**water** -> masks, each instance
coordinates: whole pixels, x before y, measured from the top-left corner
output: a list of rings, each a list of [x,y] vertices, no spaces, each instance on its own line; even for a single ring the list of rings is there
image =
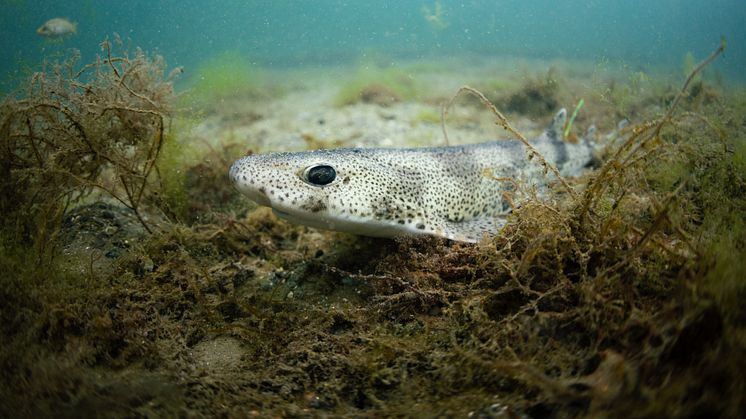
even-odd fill
[[[353,62],[370,53],[405,59],[449,57],[462,58],[466,67],[473,55],[490,56],[512,55],[531,57],[620,61],[641,69],[667,67],[680,75],[684,58],[689,51],[699,58],[710,52],[724,35],[730,47],[713,67],[728,79],[745,82],[746,53],[743,47],[746,42],[746,8],[741,0],[716,0],[705,2],[691,0],[569,1],[455,1],[409,0],[372,2],[329,0],[277,1],[272,0],[203,2],[198,0],[113,2],[105,0],[63,2],[50,0],[26,1],[5,1],[0,21],[1,54],[0,73],[6,81],[25,69],[37,68],[43,57],[63,53],[70,48],[81,49],[85,63],[97,53],[100,41],[116,32],[146,50],[160,52],[171,66],[184,66],[188,72],[202,61],[223,51],[238,52],[260,66],[270,68]],[[79,33],[60,42],[49,42],[34,32],[44,21],[54,17],[66,17],[78,23]],[[427,15],[435,15],[439,3],[442,13],[428,20]]]
[[[5,0],[0,15],[0,98],[49,59],[65,59],[73,48],[81,51],[80,66],[94,61],[103,40],[118,32],[128,45],[162,55],[170,66],[186,69],[176,88],[147,72],[153,65],[143,58],[81,73],[84,86],[42,79],[0,105],[0,391],[0,417],[600,417],[743,416],[746,291],[746,146],[743,136],[746,104],[745,0],[481,0],[303,0],[219,1],[211,0]],[[585,162],[593,148],[600,160],[578,178],[556,179],[546,169],[548,187],[530,188],[532,180],[516,176],[514,162],[479,171],[495,183],[494,194],[516,210],[506,216],[507,228],[477,246],[437,240],[374,239],[294,225],[253,204],[235,189],[228,176],[230,164],[245,154],[343,147],[411,147],[444,145],[440,105],[466,83],[483,92],[527,138],[540,135],[561,106],[574,115],[561,134],[577,146],[552,142],[552,154]],[[313,187],[306,176],[312,166],[288,169],[276,179],[265,174],[260,193],[310,209],[318,221],[352,201],[368,214],[431,213],[455,226],[467,206],[470,178],[459,165],[442,164],[443,179],[425,179],[414,170],[428,162],[413,161],[388,171],[338,167],[341,181]],[[511,139],[490,111],[472,98],[457,98],[445,123],[451,145]],[[56,41],[41,38],[35,29],[55,16],[78,22],[78,34]],[[729,45],[676,102],[685,73],[718,46],[723,35]],[[432,196],[445,194],[458,205],[435,205]],[[526,162],[539,169],[542,157],[526,153]],[[595,126],[598,142],[581,138]],[[617,129],[625,117],[632,128]]]

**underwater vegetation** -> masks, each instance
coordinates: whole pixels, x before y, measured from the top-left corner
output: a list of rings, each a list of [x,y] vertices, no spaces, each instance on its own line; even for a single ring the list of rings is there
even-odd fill
[[[335,105],[340,106],[350,105],[358,102],[370,103],[382,106],[389,106],[394,103],[401,101],[413,100],[417,97],[418,85],[414,79],[406,70],[396,66],[382,66],[372,63],[367,63],[359,66],[356,74],[342,85],[335,99]]]
[[[500,80],[484,83],[484,86],[478,86],[488,100],[504,111],[527,115],[534,117],[540,117],[550,114],[560,107],[559,94],[559,83],[557,79],[557,71],[551,67],[544,76],[531,76],[526,78],[520,86],[512,87],[507,82]]]
[[[192,72],[192,75],[188,78],[186,92],[182,95],[181,102],[196,107],[204,107],[208,104],[214,104],[217,99],[232,98],[256,94],[262,77],[260,70],[253,65],[243,56],[236,52],[230,51],[225,51],[207,60]]]
[[[0,136],[3,154],[2,236],[0,258],[0,340],[0,416],[300,416],[651,417],[738,417],[745,407],[746,336],[743,274],[746,268],[746,93],[741,87],[722,91],[693,69],[683,88],[667,86],[646,90],[630,105],[643,115],[600,141],[604,149],[597,167],[578,179],[563,179],[544,199],[531,199],[515,210],[501,235],[473,246],[434,238],[383,240],[316,231],[278,221],[266,208],[236,204],[226,173],[228,162],[252,144],[216,146],[202,161],[169,160],[183,140],[167,127],[175,99],[162,59],[141,54],[110,54],[105,42],[102,58],[85,66],[55,65],[3,102]],[[78,270],[70,270],[68,256],[58,251],[83,235],[93,238]],[[460,90],[487,105],[499,125],[520,135],[495,104],[474,88]],[[166,166],[179,168],[187,177],[164,190],[159,187]],[[579,109],[576,126],[595,116],[590,103]],[[169,214],[171,194],[186,202],[176,215]],[[60,246],[34,247],[43,235]],[[142,197],[133,201],[127,192],[142,190]],[[52,213],[56,222],[36,224]],[[133,228],[145,224],[151,234]],[[540,154],[526,157],[540,163]]]
[[[13,239],[21,242],[34,241],[39,248],[50,242],[66,209],[91,194],[94,189],[104,191],[112,198],[133,211],[146,229],[150,229],[141,214],[141,206],[154,189],[153,172],[162,146],[173,95],[171,80],[179,70],[165,78],[163,60],[160,56],[149,57],[138,49],[130,56],[127,50],[112,56],[112,43],[107,40],[100,45],[105,56],[92,63],[80,67],[77,54],[64,63],[49,64],[44,71],[34,73],[26,86],[15,94],[7,96],[0,106],[0,136],[3,140],[0,187],[3,199],[0,208],[4,213],[3,226]],[[114,44],[122,50],[122,42],[117,38]]]

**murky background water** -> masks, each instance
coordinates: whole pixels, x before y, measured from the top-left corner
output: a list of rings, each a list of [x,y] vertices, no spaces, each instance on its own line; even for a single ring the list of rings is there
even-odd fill
[[[667,69],[681,76],[683,62],[689,51],[697,57],[705,56],[724,35],[730,46],[726,54],[713,67],[729,79],[746,80],[741,69],[746,67],[746,53],[742,47],[746,42],[746,8],[741,0],[716,0],[705,2],[691,0],[569,1],[493,1],[413,0],[372,2],[328,0],[286,1],[225,1],[205,2],[196,0],[115,2],[100,0],[70,2],[5,0],[0,18],[0,53],[3,57],[0,72],[7,84],[8,76],[37,66],[42,57],[62,53],[71,48],[81,49],[84,62],[96,55],[99,41],[116,32],[147,51],[159,51],[171,66],[184,65],[187,72],[203,60],[225,51],[239,53],[260,66],[271,68],[354,62],[372,55],[388,60],[451,57],[462,59],[466,67],[475,55],[489,56],[504,55],[551,58],[622,61],[635,70]],[[61,41],[51,42],[34,33],[46,20],[55,17],[65,17],[78,24],[78,33]]]

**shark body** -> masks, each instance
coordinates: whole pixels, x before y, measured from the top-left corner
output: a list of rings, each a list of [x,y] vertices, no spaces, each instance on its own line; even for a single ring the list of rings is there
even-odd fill
[[[512,208],[508,197],[514,191],[516,182],[543,188],[547,178],[540,163],[526,159],[525,145],[516,140],[503,140],[470,145],[424,148],[349,148],[287,153],[283,152],[247,156],[235,161],[230,170],[230,178],[238,190],[259,204],[271,207],[276,215],[289,221],[317,228],[377,237],[394,237],[402,235],[432,235],[465,242],[478,242],[482,237],[496,235]],[[550,127],[530,142],[549,162],[555,165],[563,176],[577,176],[591,162],[593,127],[576,145],[563,141],[561,131],[566,119],[566,112],[563,108],[556,114]]]

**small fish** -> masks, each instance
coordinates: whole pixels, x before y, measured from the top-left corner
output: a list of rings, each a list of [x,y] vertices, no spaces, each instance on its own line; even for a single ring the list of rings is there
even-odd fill
[[[513,207],[504,194],[513,192],[513,183],[502,180],[508,178],[540,187],[546,182],[541,166],[526,159],[525,146],[517,141],[497,141],[474,145],[411,149],[338,149],[291,153],[273,153],[243,157],[234,163],[230,170],[230,177],[237,189],[259,204],[271,207],[276,215],[289,221],[313,227],[379,237],[395,237],[401,235],[432,235],[465,242],[477,242],[484,236],[496,235]],[[595,127],[591,127],[585,137],[575,144],[562,141],[562,128],[566,121],[566,112],[563,108],[555,116],[551,126],[539,137],[531,141],[532,145],[565,176],[578,176],[591,161]]]
[[[72,22],[64,18],[54,18],[49,20],[37,29],[36,33],[41,36],[52,39],[60,39],[77,33],[77,23]]]

